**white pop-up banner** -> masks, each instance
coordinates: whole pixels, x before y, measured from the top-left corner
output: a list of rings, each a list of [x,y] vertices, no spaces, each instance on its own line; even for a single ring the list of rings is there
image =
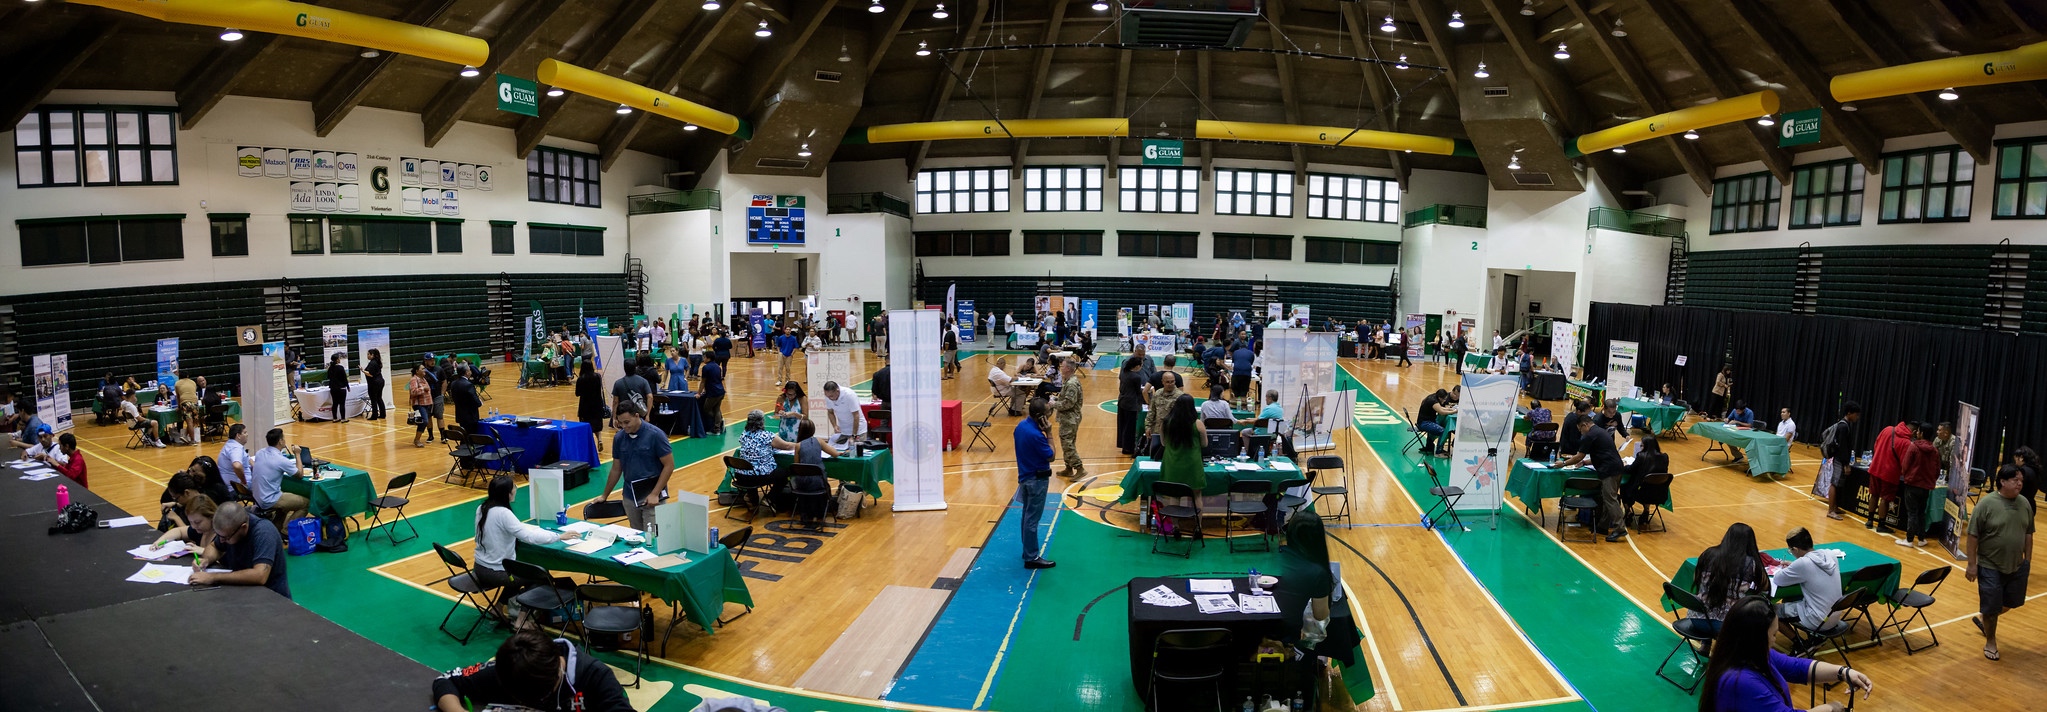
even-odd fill
[[[339,354],[344,355],[344,366],[348,349],[348,327],[344,324],[337,325],[326,325],[322,327],[322,356],[317,368],[324,369],[333,363],[334,355]]]
[[[1639,348],[1638,342],[1615,340],[1610,341],[1605,389],[1608,398],[1628,397],[1636,383]]]
[[[1561,321],[1551,321],[1551,355],[1556,364],[1557,370],[1568,378],[1573,377],[1572,369],[1576,364],[1577,324]]]
[[[939,338],[940,312],[933,310],[893,310],[888,313],[891,341],[891,421],[896,511],[945,510],[943,467]]]
[[[262,442],[260,432],[291,420],[287,386],[283,376],[284,363],[281,355],[283,342],[272,342],[276,347],[276,355],[272,353],[271,344],[265,344],[264,353],[241,355],[238,360],[240,386],[241,422],[251,424],[253,442]]]
[[[1444,477],[1449,485],[1462,488],[1465,493],[1456,506],[1459,511],[1474,510],[1496,512],[1502,504],[1507,468],[1513,462],[1513,446],[1519,378],[1513,375],[1468,373],[1462,375],[1462,390],[1457,407],[1456,441]]]

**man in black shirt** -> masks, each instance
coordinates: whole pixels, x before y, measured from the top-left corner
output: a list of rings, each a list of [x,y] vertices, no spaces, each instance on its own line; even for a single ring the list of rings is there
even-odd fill
[[[567,639],[553,639],[531,630],[514,633],[499,647],[494,660],[448,672],[433,682],[431,691],[436,711],[455,712],[501,705],[546,712],[630,712],[634,708],[608,665],[593,656],[584,655]]]
[[[1591,418],[1589,403],[1584,401],[1573,401],[1573,411],[1566,415],[1558,434],[1559,441],[1558,446],[1559,453],[1566,456],[1577,455],[1580,451],[1579,443],[1580,433],[1578,426],[1581,422],[1590,422]]]
[[[214,543],[202,554],[189,581],[193,585],[237,585],[264,586],[284,597],[291,598],[286,571],[286,548],[283,537],[269,519],[253,515],[240,502],[226,502],[220,504],[211,522],[215,536]],[[216,564],[231,571],[226,574],[206,571]]]
[[[346,422],[346,405],[349,387],[348,376],[342,353],[335,353],[331,359],[327,372],[327,380],[333,412],[332,421],[337,423]]]
[[[873,376],[870,385],[870,390],[873,397],[882,402],[882,409],[889,410],[892,402],[890,372],[889,365],[885,363]]]
[[[1627,536],[1623,522],[1624,510],[1620,501],[1620,480],[1625,468],[1610,432],[1595,426],[1590,419],[1580,419],[1576,424],[1579,435],[1579,452],[1558,466],[1563,467],[1574,467],[1587,462],[1597,471],[1600,482],[1601,517],[1599,531],[1610,531],[1607,538],[1608,542],[1616,542]]]
[[[1449,391],[1439,389],[1423,400],[1416,412],[1416,428],[1427,436],[1424,445],[1424,454],[1438,456],[1446,456],[1438,451],[1438,444],[1445,434],[1446,430],[1439,416],[1455,412],[1456,396]]]

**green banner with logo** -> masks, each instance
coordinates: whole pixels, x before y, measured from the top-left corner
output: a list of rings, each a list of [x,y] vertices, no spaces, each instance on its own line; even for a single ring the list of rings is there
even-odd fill
[[[1145,139],[1142,144],[1143,152],[1143,165],[1163,165],[1178,166],[1183,164],[1183,157],[1184,153],[1183,142],[1177,140]]]
[[[1779,146],[1785,147],[1817,143],[1821,137],[1822,111],[1819,107],[1806,110],[1782,113],[1778,124]]]
[[[538,99],[537,82],[500,73],[496,75],[497,107],[499,111],[538,117]]]

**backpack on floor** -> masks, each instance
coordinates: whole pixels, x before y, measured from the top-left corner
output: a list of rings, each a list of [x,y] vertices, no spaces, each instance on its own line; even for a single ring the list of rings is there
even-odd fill
[[[840,520],[857,518],[863,509],[866,496],[864,489],[854,483],[843,483],[835,497],[836,510],[835,518]]]
[[[288,543],[288,553],[293,556],[302,556],[312,553],[321,542],[321,528],[318,518],[302,517],[288,522],[286,528]]]
[[[338,515],[328,515],[318,519],[321,536],[319,543],[315,545],[314,550],[323,553],[339,553],[348,551],[348,540],[349,536],[346,527],[346,519]]]

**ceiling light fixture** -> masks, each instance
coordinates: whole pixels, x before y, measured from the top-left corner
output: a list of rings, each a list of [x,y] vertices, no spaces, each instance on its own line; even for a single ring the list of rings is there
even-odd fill
[[[1523,5],[1518,14],[1525,16],[1535,16],[1535,10],[1533,4],[1533,0],[1524,0]]]
[[[1612,153],[1617,154],[1626,154],[1627,150],[1625,146],[1617,146],[1612,149]]]
[[[480,75],[480,69],[470,65],[465,65],[460,72],[460,76],[467,78],[472,78]]]
[[[1848,103],[1844,103],[1840,105],[1840,110],[1848,112],[1853,112],[1858,111],[1858,107],[1856,105]]]
[[[1684,138],[1688,140],[1698,140],[1701,136],[1694,130],[1687,130],[1683,135]]]
[[[917,56],[928,56],[932,53],[928,48],[927,43],[920,40],[916,53]]]
[[[1473,76],[1481,79],[1488,78],[1490,75],[1487,70],[1487,66],[1485,62],[1481,61],[1478,64]]]
[[[868,12],[877,14],[885,12],[885,8],[882,4],[881,0],[873,0],[868,8]]]
[[[1952,86],[1944,89],[1937,95],[1941,100],[1948,101],[1954,101],[1959,99],[1959,95]]]
[[[706,11],[715,11],[721,9],[721,4],[716,0],[705,0],[702,4],[702,9]]]
[[[1521,165],[1518,160],[1518,156],[1512,156],[1507,166],[1508,170],[1521,170]]]
[[[621,102],[616,109],[617,114],[623,115],[632,113],[633,109],[629,106]]]
[[[808,147],[808,143],[803,143],[796,155],[799,157],[809,157],[813,154]]]
[[[1623,38],[1629,35],[1624,28],[1624,20],[1616,18],[1614,24],[1610,31],[1610,35],[1617,38]]]
[[[365,48],[358,54],[362,58],[375,58],[381,55],[379,50],[372,48]]]
[[[1408,68],[1408,59],[1407,55],[1403,54],[1399,56],[1396,65],[1396,69],[1401,69],[1403,70]]]
[[[698,126],[694,124],[684,124],[686,125],[682,128],[686,131],[694,131],[698,130]]]
[[[944,3],[938,3],[933,11],[932,16],[935,19],[945,19],[949,17],[949,13],[946,11]]]
[[[225,28],[219,36],[221,40],[231,42],[242,40],[244,36],[240,30],[233,28]]]
[[[1553,55],[1556,59],[1563,60],[1569,59],[1571,55],[1569,54],[1567,45],[1561,41]]]
[[[772,36],[772,32],[767,21],[763,20],[758,23],[758,26],[754,33],[756,37],[765,38]]]
[[[565,91],[559,87],[551,87],[546,93],[547,96],[552,97],[560,97],[565,95]]]
[[[1447,24],[1450,28],[1457,29],[1463,28],[1465,24],[1459,11],[1453,11]]]
[[[1383,32],[1391,33],[1396,31],[1397,28],[1395,24],[1392,16],[1389,15],[1384,17],[1382,24],[1379,29]]]
[[[850,56],[847,45],[842,43],[841,53],[837,60],[842,63],[849,62],[853,59]]]
[[[1091,5],[1092,9],[1098,12],[1108,11],[1109,7],[1108,3],[1102,0],[1097,0]]]
[[[1757,119],[1756,124],[1767,127],[1770,126],[1774,126],[1776,122],[1772,116],[1768,114],[1765,114]]]

